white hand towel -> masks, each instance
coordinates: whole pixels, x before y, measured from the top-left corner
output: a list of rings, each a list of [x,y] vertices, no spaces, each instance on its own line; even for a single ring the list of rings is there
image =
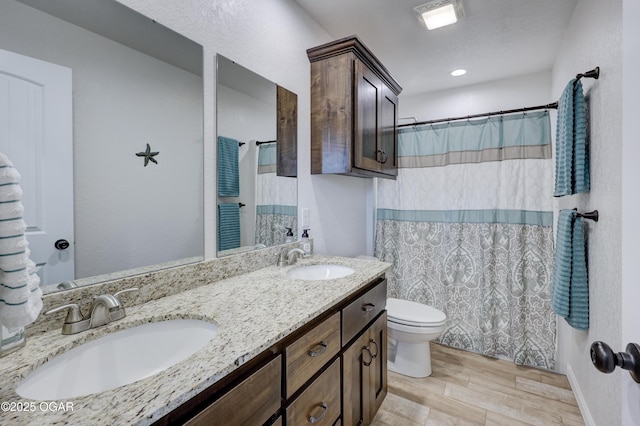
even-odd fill
[[[35,271],[35,263],[29,258],[30,254],[27,240],[25,235],[26,225],[23,219],[23,206],[21,202],[22,191],[19,184],[20,175],[6,155],[0,152],[0,323],[9,328],[25,326],[35,321],[42,308],[42,292],[39,286],[40,280]]]

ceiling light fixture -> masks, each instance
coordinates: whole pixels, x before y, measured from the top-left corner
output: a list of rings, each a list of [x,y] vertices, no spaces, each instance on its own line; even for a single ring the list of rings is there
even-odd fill
[[[428,30],[432,30],[438,28],[455,23],[464,16],[464,12],[462,2],[461,0],[434,0],[425,4],[415,7],[414,10],[420,21],[426,26]]]
[[[457,69],[451,72],[452,77],[453,76],[456,77],[464,75],[467,71],[464,69]]]

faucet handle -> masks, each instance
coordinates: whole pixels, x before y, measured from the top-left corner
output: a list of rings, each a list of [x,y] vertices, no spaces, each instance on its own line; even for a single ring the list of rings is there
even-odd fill
[[[120,297],[118,297],[122,294],[135,291],[138,291],[139,289],[138,287],[134,287],[132,288],[126,289],[119,291],[114,294],[114,297],[118,299],[118,301],[120,301]]]
[[[44,315],[47,315],[55,313],[65,309],[68,309],[67,315],[65,319],[65,324],[70,324],[78,322],[84,319],[81,313],[78,305],[74,303],[71,303],[54,308],[44,312]]]
[[[124,307],[120,299],[120,295],[130,292],[137,291],[140,289],[137,286],[132,288],[126,289],[117,292],[112,296],[117,303],[117,307],[109,313],[111,322],[122,318],[126,315]]]

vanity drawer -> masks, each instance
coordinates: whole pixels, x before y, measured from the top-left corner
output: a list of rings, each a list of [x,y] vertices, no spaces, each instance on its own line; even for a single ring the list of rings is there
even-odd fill
[[[281,356],[279,355],[210,405],[185,424],[190,426],[197,425],[211,426],[216,425],[240,425],[247,426],[252,425],[261,426],[277,412],[281,404],[280,394],[281,372]]]
[[[286,386],[286,398],[290,397],[340,350],[340,312],[336,313],[302,336],[290,345],[285,348],[285,354],[286,364],[285,368]]]
[[[293,402],[286,410],[286,425],[303,425],[312,423],[319,426],[328,425],[333,425],[341,414],[340,400],[341,396],[340,367],[340,360],[338,357],[324,373],[323,373],[299,396]]]
[[[351,303],[342,310],[342,346],[344,346],[353,338],[372,320],[385,309],[387,294],[387,281],[385,279]]]

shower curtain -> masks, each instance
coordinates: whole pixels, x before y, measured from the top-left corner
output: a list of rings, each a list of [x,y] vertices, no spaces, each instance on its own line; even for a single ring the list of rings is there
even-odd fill
[[[389,296],[428,304],[446,312],[448,325],[438,341],[447,345],[491,356],[506,356],[518,364],[553,369],[555,362],[555,318],[551,306],[551,282],[553,257],[552,204],[553,173],[549,113],[545,111],[402,129],[399,133],[399,173],[396,181],[380,180],[378,184],[378,203],[376,227],[376,257],[394,265],[388,276]]]
[[[297,183],[296,178],[276,176],[276,143],[259,144],[256,187],[256,214],[255,243],[270,246],[281,244],[285,242],[287,228],[292,228],[293,233],[297,235]]]

